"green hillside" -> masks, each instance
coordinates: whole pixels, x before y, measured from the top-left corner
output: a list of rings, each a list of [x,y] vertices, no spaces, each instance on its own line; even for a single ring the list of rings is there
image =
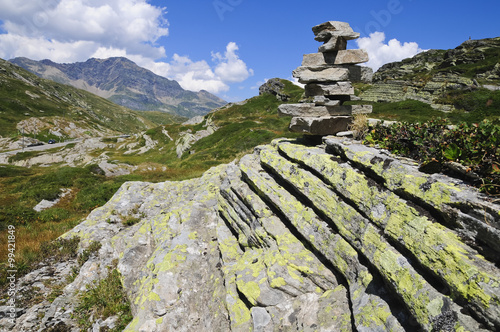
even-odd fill
[[[145,130],[155,125],[153,122],[126,108],[94,95],[88,92],[40,78],[33,74],[4,60],[0,59],[0,136],[7,137],[17,134],[16,126],[20,121],[32,118],[37,118],[43,120],[47,131],[56,118],[65,123],[73,122],[79,127],[94,132],[105,132],[130,133]]]
[[[136,165],[147,162],[156,163],[167,166],[169,175],[178,174],[181,178],[198,176],[210,167],[223,163],[229,162],[236,158],[252,151],[255,146],[262,144],[269,143],[272,139],[280,137],[296,137],[300,135],[288,132],[290,118],[277,116],[277,107],[283,103],[270,94],[266,94],[249,99],[241,104],[231,104],[205,116],[202,123],[194,125],[180,125],[174,124],[156,127],[145,132],[154,140],[158,141],[159,145],[153,150],[141,155],[128,154],[124,155],[119,151],[109,151],[107,155],[116,160]],[[177,152],[178,140],[186,133],[196,134],[208,127],[218,128],[212,134],[197,141],[178,159]],[[297,102],[303,94],[303,89],[294,85],[290,81],[282,80],[285,85],[283,93],[290,96],[290,103]],[[169,138],[163,133],[168,132]]]

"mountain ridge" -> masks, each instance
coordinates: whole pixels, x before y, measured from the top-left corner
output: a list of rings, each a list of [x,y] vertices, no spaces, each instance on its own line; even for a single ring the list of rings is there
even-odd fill
[[[142,131],[153,127],[158,124],[139,115],[137,112],[83,90],[42,78],[6,60],[0,59],[0,83],[2,87],[0,91],[0,136],[9,139],[16,135],[22,126],[25,134],[36,134],[40,139],[43,135],[45,140],[49,138],[70,137],[74,138],[79,137],[99,136],[120,133],[132,133]]]
[[[115,57],[104,59],[91,58],[84,62],[68,63],[56,63],[48,59],[37,61],[20,57],[9,60],[9,61],[32,72],[41,77],[89,91],[120,105],[136,110],[147,111],[163,111],[187,117],[191,117],[208,114],[212,109],[225,105],[225,101],[204,90],[197,92],[184,90],[177,81],[168,79],[139,66],[132,61],[124,57]]]

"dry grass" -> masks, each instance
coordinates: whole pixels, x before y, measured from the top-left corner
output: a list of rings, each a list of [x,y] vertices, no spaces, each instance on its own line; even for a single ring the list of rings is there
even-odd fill
[[[49,242],[54,240],[78,224],[78,220],[72,220],[74,221],[56,222],[32,223],[21,226],[17,226],[15,234],[15,247],[16,263],[20,264],[29,262],[35,260],[41,244],[45,242]],[[0,248],[0,262],[4,262],[7,260],[8,252],[8,246],[2,245]],[[5,230],[0,233],[0,239],[7,239],[8,234],[8,230]]]
[[[352,124],[350,126],[350,130],[353,131],[353,135],[354,139],[359,140],[363,140],[364,138],[368,133],[369,129],[368,124],[368,118],[366,114],[356,114],[358,115],[354,115],[354,119]]]

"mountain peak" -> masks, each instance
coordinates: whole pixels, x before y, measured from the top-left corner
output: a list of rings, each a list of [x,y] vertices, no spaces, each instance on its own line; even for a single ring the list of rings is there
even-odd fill
[[[129,59],[124,57],[113,57],[105,59],[91,58],[86,61],[66,64],[59,64],[49,60],[36,61],[25,58],[16,58],[9,61],[32,72],[39,76],[86,90],[121,105],[132,109],[144,111],[163,111],[187,117],[192,117],[209,113],[213,109],[226,105],[225,101],[206,91],[194,92],[184,90],[177,81],[160,76],[145,68],[139,66]]]

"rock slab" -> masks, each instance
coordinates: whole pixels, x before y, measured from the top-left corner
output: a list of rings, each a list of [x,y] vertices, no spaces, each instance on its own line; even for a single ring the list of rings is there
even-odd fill
[[[92,212],[82,223],[62,237],[79,237],[81,251],[92,241],[100,241],[102,248],[76,271],[76,275],[52,303],[39,296],[40,303],[18,308],[18,317],[14,326],[0,316],[0,331],[41,331],[62,327],[69,331],[79,331],[79,326],[71,316],[78,304],[78,293],[107,275],[109,266],[115,263],[121,275],[123,286],[131,305],[133,318],[125,331],[406,331],[497,331],[500,327],[500,271],[498,267],[500,252],[500,207],[458,180],[437,174],[430,175],[419,172],[417,166],[380,151],[343,139],[327,136],[319,147],[304,146],[296,141],[281,139],[257,148],[238,162],[219,166],[208,171],[200,178],[179,182],[150,183],[126,182],[108,203]],[[49,275],[56,275],[61,282],[74,272],[75,261],[38,268],[18,281],[23,294],[40,292],[50,294],[50,283],[42,283]],[[95,329],[107,327],[110,322],[94,317],[92,323]],[[129,217],[139,218],[140,222],[130,227],[120,221]]]

